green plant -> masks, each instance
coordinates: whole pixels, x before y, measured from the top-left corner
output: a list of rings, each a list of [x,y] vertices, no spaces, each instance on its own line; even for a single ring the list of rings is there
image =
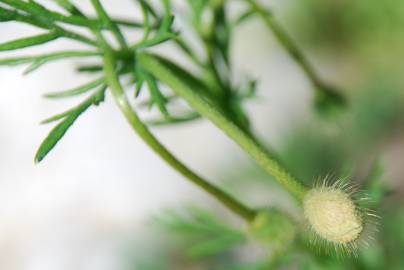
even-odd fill
[[[43,123],[58,122],[40,146],[35,157],[36,162],[42,161],[56,145],[74,123],[86,110],[103,102],[106,91],[110,91],[118,107],[133,129],[143,141],[175,170],[218,200],[250,224],[254,235],[271,238],[262,242],[281,246],[278,239],[293,239],[295,232],[292,228],[287,236],[278,234],[279,228],[272,227],[271,218],[281,226],[292,227],[294,223],[276,210],[259,210],[253,209],[193,171],[163,146],[149,130],[148,125],[172,125],[191,121],[202,117],[209,120],[225,133],[236,143],[304,207],[308,223],[313,222],[311,208],[332,220],[335,214],[322,211],[312,207],[307,208],[307,194],[312,194],[311,188],[305,185],[290,173],[278,159],[276,154],[265,148],[254,133],[249,123],[249,117],[243,108],[244,102],[255,94],[255,81],[250,81],[245,85],[237,85],[231,80],[232,67],[229,55],[232,33],[241,24],[248,19],[257,16],[261,17],[279,42],[302,69],[312,84],[316,96],[315,105],[323,115],[334,115],[346,106],[346,101],[337,90],[321,80],[303,53],[282,28],[269,10],[254,0],[243,1],[245,11],[236,18],[229,18],[226,8],[230,1],[218,0],[188,0],[188,7],[192,13],[192,27],[204,49],[204,55],[199,55],[176,28],[171,0],[163,0],[159,9],[145,0],[135,1],[143,14],[143,22],[127,21],[110,17],[99,0],[90,0],[98,17],[89,17],[76,6],[67,0],[56,1],[67,12],[61,13],[49,9],[35,1],[9,0],[0,0],[0,20],[22,22],[44,29],[46,33],[0,44],[0,51],[10,51],[44,44],[60,38],[67,38],[90,46],[89,50],[58,52],[34,56],[26,56],[2,59],[0,65],[29,65],[24,73],[28,74],[51,62],[68,58],[97,58],[101,64],[81,67],[77,71],[94,73],[97,78],[76,88],[47,94],[47,98],[55,99],[90,94],[83,102],[64,112],[46,119]],[[354,223],[358,229],[347,237],[335,237],[315,230],[320,238],[333,243],[337,247],[348,243],[356,250],[355,242],[361,234],[364,220],[356,215],[358,207],[346,191],[335,188],[354,215],[339,215],[344,221]],[[135,109],[130,103],[129,94],[136,97],[145,89],[149,90],[149,99],[146,103],[149,107],[156,106],[162,118],[147,123],[137,115],[142,106]],[[196,72],[192,73],[172,60],[149,51],[163,43],[173,43],[190,61]],[[143,38],[133,44],[128,43],[123,32],[123,26],[143,29]],[[65,24],[82,27],[90,31],[91,35],[79,34],[67,28]],[[176,99],[182,99],[188,103],[185,114],[175,106]],[[111,33],[116,42],[116,47],[104,37],[104,31]],[[172,92],[168,96],[160,90],[162,85],[167,86]],[[124,87],[120,81],[129,77],[131,84]],[[321,208],[324,201],[315,200],[317,206]],[[347,208],[333,209],[338,214]],[[356,252],[348,249],[348,255]]]

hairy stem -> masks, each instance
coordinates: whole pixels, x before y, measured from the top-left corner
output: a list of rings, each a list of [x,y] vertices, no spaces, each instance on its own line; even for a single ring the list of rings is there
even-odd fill
[[[168,85],[174,92],[188,102],[190,106],[203,116],[207,118],[211,121],[244,149],[251,157],[280,183],[284,188],[301,201],[307,190],[308,189],[298,181],[286,170],[257,142],[249,135],[225,116],[217,107],[191,88],[159,60],[155,57],[149,54],[140,54],[138,59],[143,67],[161,81]]]
[[[252,220],[255,216],[255,212],[247,207],[225,192],[204,179],[194,172],[181,162],[168,151],[154,136],[143,123],[131,106],[123,89],[119,81],[119,78],[115,68],[115,59],[112,51],[106,49],[104,59],[104,70],[107,82],[114,98],[117,104],[131,126],[138,135],[164,160],[172,167],[192,182],[207,192],[225,205],[234,212],[248,221]]]

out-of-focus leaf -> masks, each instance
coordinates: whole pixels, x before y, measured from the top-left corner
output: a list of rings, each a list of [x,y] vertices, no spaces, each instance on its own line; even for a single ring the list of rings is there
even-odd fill
[[[235,27],[243,23],[254,16],[256,14],[254,10],[249,10],[247,11],[246,11],[237,17],[236,19],[232,24],[233,27]]]
[[[33,71],[45,64],[49,62],[68,58],[96,56],[101,54],[96,52],[86,51],[62,51],[64,52],[59,52],[41,55],[31,56],[23,56],[12,58],[0,59],[0,66],[12,66],[25,64],[32,63],[32,65],[24,72],[25,74]]]
[[[24,71],[24,75],[32,72],[36,70],[46,64],[54,61],[69,58],[97,56],[101,55],[100,54],[100,53],[88,51],[68,51],[64,52],[60,52],[39,56],[33,58],[33,63]]]
[[[105,83],[105,79],[106,78],[102,77],[88,83],[72,89],[64,90],[66,91],[48,93],[44,95],[45,97],[50,98],[62,98],[74,96],[82,94],[87,92]]]
[[[88,73],[92,73],[101,72],[103,69],[102,65],[82,65],[80,66],[79,66],[75,69],[79,72]]]
[[[12,58],[0,59],[0,66],[14,66],[21,65],[29,63],[33,61],[32,57],[19,57],[17,58]]]
[[[382,162],[378,159],[372,167],[370,172],[368,176],[365,180],[363,184],[368,200],[364,202],[366,204],[363,206],[370,208],[376,208],[380,206],[385,197],[388,193],[393,191],[388,185],[385,176],[385,169]]]
[[[343,110],[347,108],[347,101],[341,93],[332,88],[328,86],[322,86],[321,89],[317,89],[315,99],[315,107],[320,115],[326,118],[331,119],[336,118],[342,114]]]
[[[219,254],[230,250],[235,248],[235,247],[245,243],[246,240],[244,235],[240,233],[241,234],[237,234],[229,234],[219,235],[212,239],[208,239],[195,244],[188,249],[187,254],[195,258],[199,258]]]
[[[207,211],[196,208],[189,208],[189,217],[172,212],[168,212],[158,220],[160,224],[169,230],[176,232],[180,237],[184,237],[187,242],[188,249],[187,254],[193,257],[201,257],[217,255],[231,250],[246,242],[246,237],[244,233],[223,223],[217,218]]]

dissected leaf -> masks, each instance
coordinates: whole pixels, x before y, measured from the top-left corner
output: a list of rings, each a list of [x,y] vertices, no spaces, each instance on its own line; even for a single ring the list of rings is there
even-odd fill
[[[320,88],[322,89],[317,89],[315,98],[315,102],[314,104],[316,109],[320,115],[326,118],[335,118],[341,115],[347,107],[348,103],[347,99],[337,90],[331,87],[324,85]]]
[[[35,156],[35,162],[41,162],[46,156],[56,145],[78,118],[81,114],[87,110],[91,105],[98,105],[104,98],[105,88],[103,88],[98,92],[90,97],[76,107],[72,109],[65,113],[63,113],[48,119],[47,122],[54,121],[58,119],[64,119],[53,128],[45,139],[41,144]]]
[[[197,30],[198,28],[198,31],[200,27],[202,23],[202,21],[203,13],[208,5],[209,1],[210,0],[187,0],[187,1],[190,6],[192,10],[193,15],[192,18],[194,24]]]
[[[74,5],[68,0],[55,0],[56,3],[67,11],[71,13],[72,15],[76,15],[80,16],[83,15],[81,11]]]
[[[200,93],[204,93],[205,96],[210,94],[205,90],[209,89],[205,83],[189,71],[170,60],[166,58],[155,55],[152,55],[159,60],[159,62],[166,66],[166,67],[182,79],[183,83],[184,82],[191,87],[190,88]]]
[[[237,19],[232,23],[233,27],[237,26],[243,23],[254,16],[256,14],[254,10],[249,10],[247,11],[246,11],[237,17]]]
[[[33,58],[31,57],[20,57],[16,58],[12,58],[0,59],[0,66],[14,66],[21,65],[29,63],[33,61]]]
[[[55,32],[52,32],[44,34],[23,38],[7,42],[0,44],[0,51],[4,51],[15,50],[24,48],[43,44],[56,39],[61,36]]]
[[[147,11],[149,13],[156,19],[158,19],[158,17],[157,13],[154,9],[148,2],[149,1],[143,0],[139,0],[139,2]]]
[[[88,83],[72,89],[64,90],[66,91],[48,93],[44,95],[45,97],[50,98],[61,98],[74,96],[82,94],[87,92],[105,83],[105,79],[106,78],[102,77],[100,78],[95,80]]]
[[[40,56],[37,56],[33,58],[33,63],[24,71],[24,75],[32,72],[36,70],[46,64],[50,62],[68,58],[73,58],[98,56],[101,54],[97,52],[87,51],[67,51],[63,52],[59,52]]]
[[[180,115],[182,116],[178,116],[172,117],[174,116],[165,117],[164,119],[160,119],[150,120],[146,121],[146,124],[153,126],[164,126],[169,125],[186,123],[200,118],[201,117],[198,113],[194,112],[189,112],[191,113]]]
[[[0,22],[4,22],[14,20],[15,16],[15,13],[9,10],[5,9],[1,7],[0,8]]]
[[[386,179],[386,170],[384,165],[381,160],[376,160],[371,168],[369,175],[366,178],[363,184],[366,191],[367,200],[363,201],[363,206],[373,209],[379,207],[385,198],[389,193],[393,192],[393,188],[388,185],[388,181]]]
[[[109,29],[115,37],[118,42],[121,46],[123,48],[127,48],[126,40],[121,31],[118,25],[111,19],[101,3],[100,0],[91,0],[91,2],[99,18]]]
[[[243,244],[245,241],[245,236],[241,233],[230,233],[232,234],[217,235],[216,237],[202,241],[193,245],[187,252],[191,257],[198,258],[219,254],[233,249],[237,246]]]
[[[187,253],[192,257],[200,257],[216,255],[229,251],[241,244],[245,242],[246,238],[244,232],[232,228],[228,225],[223,223],[215,216],[207,211],[197,208],[190,208],[188,211],[189,215],[185,216],[172,211],[166,212],[165,216],[157,220],[165,227],[175,232],[180,236],[188,241]]]
[[[94,73],[103,71],[103,67],[102,65],[98,65],[94,64],[96,65],[82,65],[77,67],[76,69],[79,73],[80,72]]]
[[[73,15],[67,16],[61,13],[47,9],[46,7],[34,1],[29,1],[29,3],[19,0],[1,0],[0,2],[6,3],[8,5],[24,12],[35,17],[37,21],[43,21],[49,23],[59,22],[63,22],[75,25],[89,27],[93,25],[93,22],[81,16],[77,16]]]
[[[24,73],[28,73],[33,71],[45,64],[54,61],[68,58],[79,57],[87,57],[96,56],[100,54],[96,52],[86,51],[66,51],[64,52],[59,52],[41,55],[28,56],[24,56],[16,57],[12,58],[0,59],[0,66],[13,66],[26,64],[33,63]]]
[[[163,115],[168,116],[169,114],[166,107],[166,102],[167,102],[164,96],[161,92],[159,88],[155,78],[148,74],[147,75],[146,80],[150,91],[151,99],[152,103],[150,105],[156,104],[160,111]]]
[[[136,60],[135,58],[135,65],[134,69],[135,75],[136,84],[135,97],[138,97],[140,94],[145,78],[145,73]]]

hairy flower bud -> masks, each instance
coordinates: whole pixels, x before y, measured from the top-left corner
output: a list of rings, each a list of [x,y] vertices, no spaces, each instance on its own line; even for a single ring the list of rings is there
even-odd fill
[[[320,188],[315,188],[308,192],[304,199],[304,209],[305,215],[312,228],[318,235],[326,240],[340,244],[345,244],[357,240],[363,230],[363,224],[361,216],[354,202],[349,195],[342,190],[330,187],[322,187]]]
[[[357,256],[357,250],[360,244],[366,245],[369,235],[376,227],[372,226],[378,224],[374,221],[377,215],[370,211],[372,210],[361,208],[357,203],[357,199],[365,201],[366,197],[354,199],[359,194],[354,195],[353,187],[343,181],[338,181],[331,185],[327,185],[327,180],[316,186],[307,192],[303,200],[304,215],[314,236],[312,243],[316,245],[319,244],[334,250],[339,254],[352,255]]]

